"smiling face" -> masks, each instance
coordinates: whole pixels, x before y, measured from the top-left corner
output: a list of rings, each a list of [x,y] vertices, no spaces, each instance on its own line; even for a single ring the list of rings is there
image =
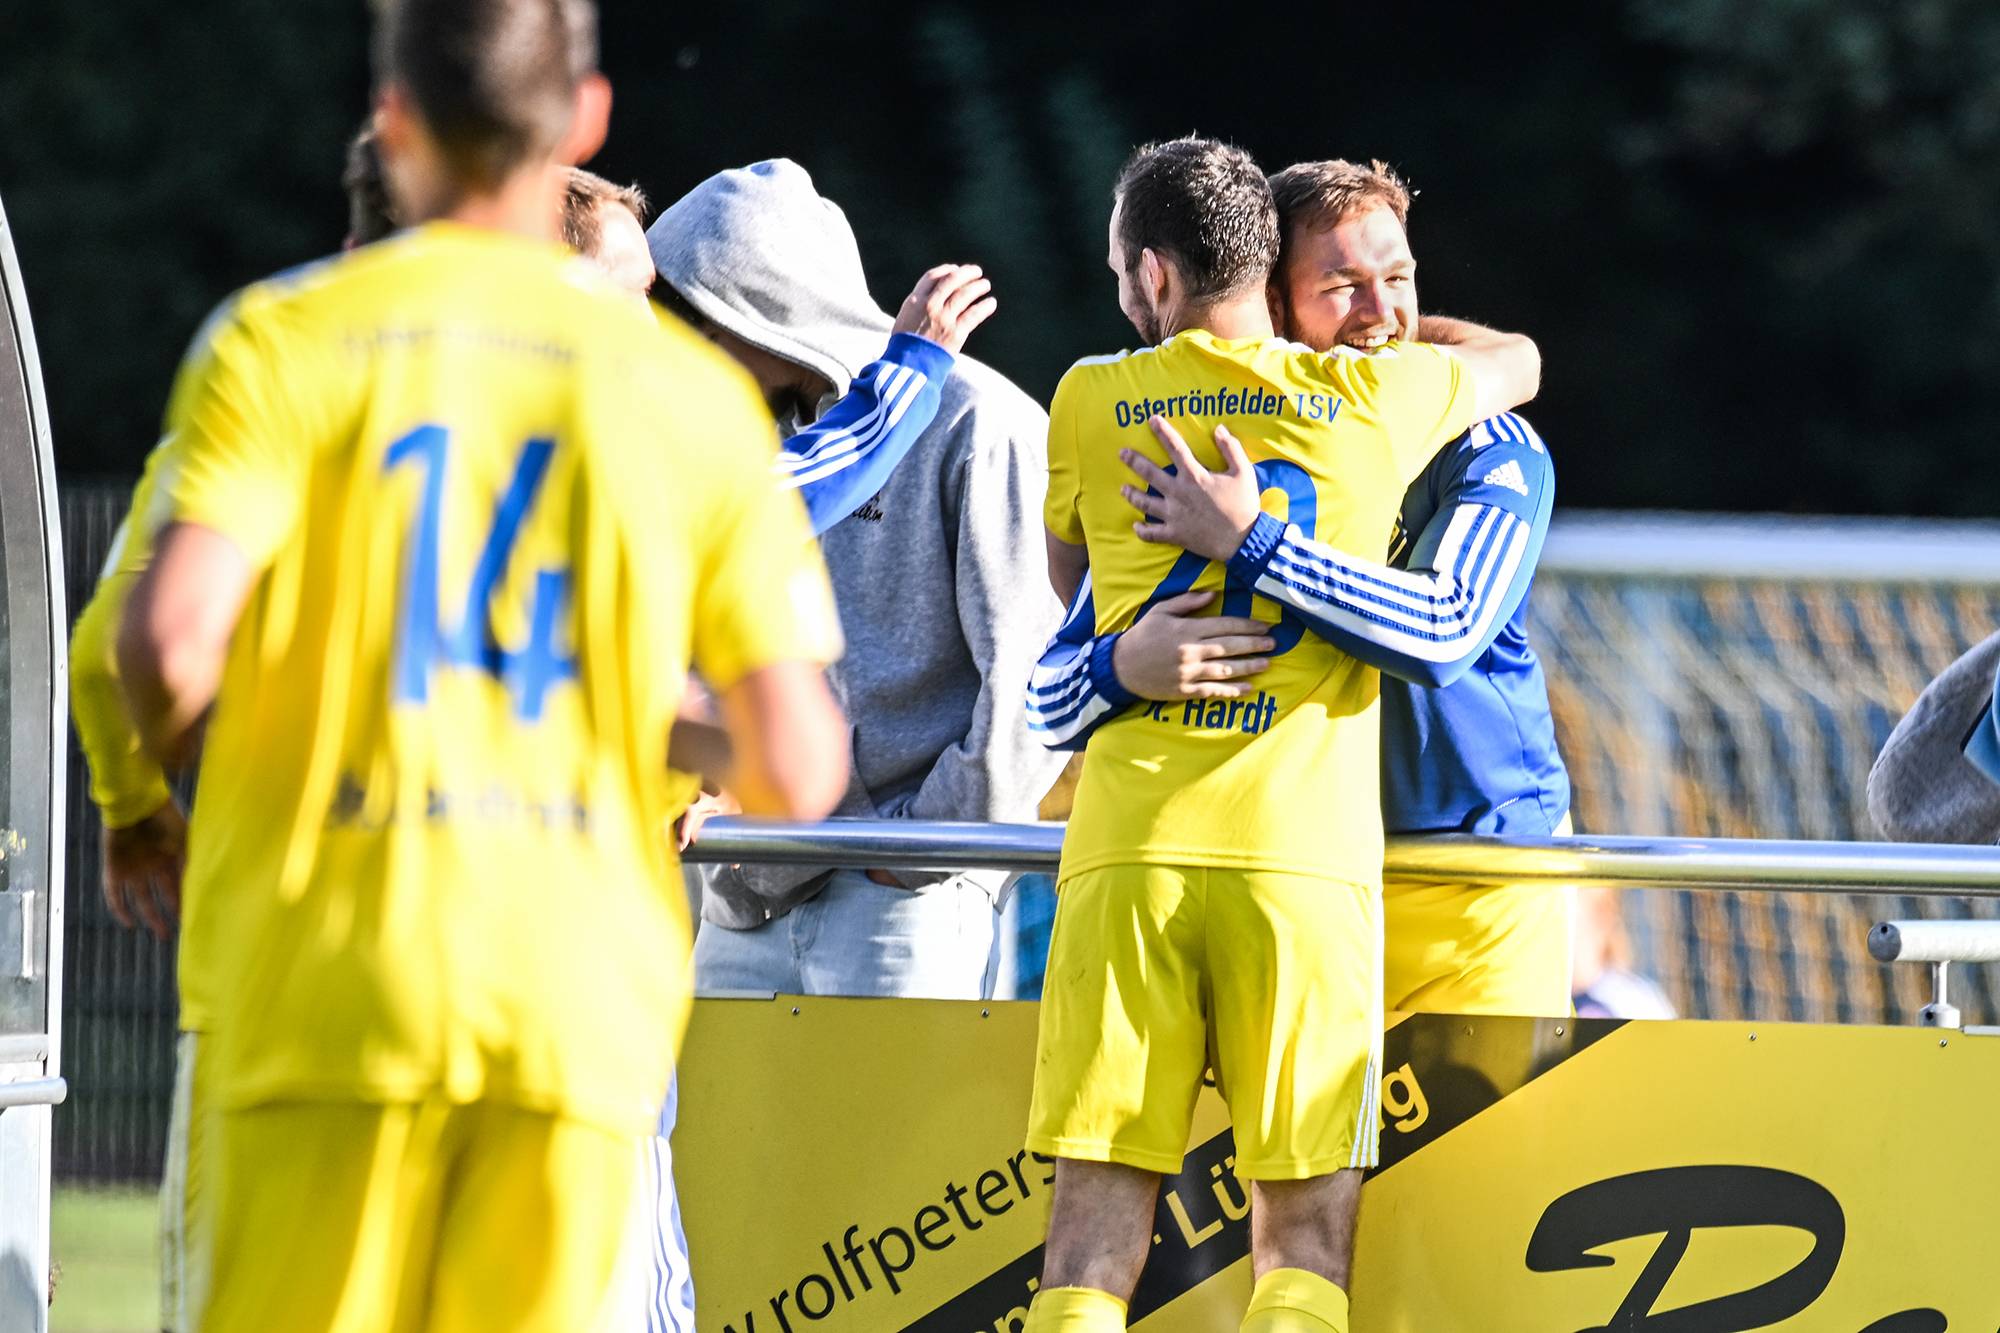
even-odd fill
[[[1416,265],[1403,224],[1386,205],[1372,205],[1344,215],[1331,226],[1300,225],[1288,240],[1280,282],[1287,336],[1323,352],[1341,344],[1369,351],[1392,339],[1414,339],[1418,320]]]

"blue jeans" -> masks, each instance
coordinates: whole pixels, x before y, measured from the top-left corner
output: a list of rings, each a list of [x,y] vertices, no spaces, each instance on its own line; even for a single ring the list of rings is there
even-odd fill
[[[983,887],[956,877],[915,891],[877,884],[860,871],[836,870],[822,891],[783,916],[744,931],[703,924],[694,951],[696,993],[754,992],[831,996],[887,996],[908,998],[985,999],[992,997],[998,960],[997,912]]]

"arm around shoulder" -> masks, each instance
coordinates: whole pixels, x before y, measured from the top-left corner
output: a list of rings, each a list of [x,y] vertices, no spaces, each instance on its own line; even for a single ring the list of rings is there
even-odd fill
[[[1537,345],[1527,335],[1501,332],[1467,321],[1430,315],[1419,322],[1419,339],[1448,347],[1464,366],[1473,386],[1474,419],[1484,419],[1532,401],[1540,389],[1541,357]]]

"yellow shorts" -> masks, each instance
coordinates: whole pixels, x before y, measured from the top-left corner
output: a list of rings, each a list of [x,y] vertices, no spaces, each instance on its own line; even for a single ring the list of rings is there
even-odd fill
[[[644,1323],[636,1264],[644,1244],[633,1225],[634,1137],[504,1104],[285,1103],[216,1113],[211,1148],[213,1267],[201,1329],[206,1333],[295,1330],[317,1333],[488,1333],[496,1329],[566,1333],[623,1333]]]
[[[1468,886],[1460,883],[1390,884],[1383,896],[1385,1007],[1390,1011],[1570,1017],[1574,889],[1565,885]],[[1557,833],[1568,834],[1570,826],[1566,818]]]
[[[1374,1096],[1382,1042],[1379,891],[1321,878],[1264,872],[1137,865],[1098,868],[1061,883],[1043,996],[1028,1146],[1050,1155],[1168,1173],[1180,1170],[1205,1067],[1213,1067],[1232,1119],[1238,1176],[1250,1179],[1302,1179],[1375,1164],[1379,1125]]]

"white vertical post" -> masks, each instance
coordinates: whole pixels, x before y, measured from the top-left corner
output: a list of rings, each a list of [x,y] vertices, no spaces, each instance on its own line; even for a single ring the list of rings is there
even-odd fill
[[[0,1031],[0,1328],[10,1333],[47,1333],[53,1108],[65,1096],[60,1067],[63,893],[64,781],[67,762],[66,615],[52,454],[38,357],[6,214],[0,214],[0,470],[0,597],[5,643],[0,655],[0,839]]]

